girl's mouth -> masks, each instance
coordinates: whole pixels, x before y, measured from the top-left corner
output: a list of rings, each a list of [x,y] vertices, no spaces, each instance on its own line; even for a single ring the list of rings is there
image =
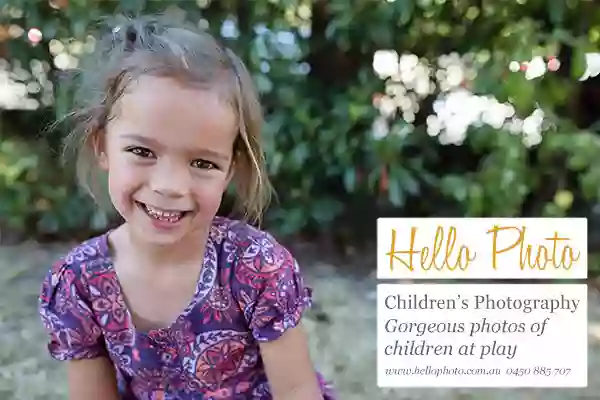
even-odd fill
[[[136,204],[150,217],[158,221],[170,223],[175,223],[179,221],[191,211],[184,211],[166,210],[147,205],[147,204],[136,201]]]

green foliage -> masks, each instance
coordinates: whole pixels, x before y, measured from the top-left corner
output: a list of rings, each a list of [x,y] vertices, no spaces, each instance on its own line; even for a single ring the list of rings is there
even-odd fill
[[[47,148],[40,143],[33,143],[15,138],[11,138],[0,141],[0,190],[1,196],[0,213],[3,217],[3,222],[10,228],[25,228],[31,232],[36,232],[40,234],[50,234],[62,231],[75,231],[85,229],[95,224],[98,219],[98,212],[88,199],[81,194],[74,185],[66,184],[64,175],[57,174],[57,160],[48,153]]]
[[[521,215],[542,216],[590,215],[600,196],[600,142],[582,107],[581,92],[588,89],[575,79],[582,75],[584,52],[597,50],[600,38],[600,10],[589,1],[496,0],[481,7],[468,0],[348,0],[162,1],[55,0],[51,1],[6,0],[0,7],[3,27],[14,25],[42,30],[44,41],[33,47],[24,35],[8,41],[8,60],[30,66],[33,58],[46,62],[54,88],[59,87],[51,49],[58,41],[76,57],[82,50],[93,19],[123,11],[166,12],[200,22],[218,35],[224,20],[234,20],[238,34],[223,39],[245,59],[261,92],[266,112],[265,140],[269,170],[278,193],[278,202],[268,215],[269,223],[287,235],[305,229],[327,230],[337,220],[353,221],[391,207],[398,215],[517,216]],[[413,124],[397,113],[386,119],[390,133],[381,139],[373,135],[373,123],[381,117],[372,100],[380,93],[390,93],[394,80],[383,81],[373,71],[373,54],[382,48],[415,55],[433,67],[439,56],[450,53],[469,54],[476,76],[464,82],[472,92],[512,102],[518,116],[526,117],[538,106],[545,112],[548,129],[539,145],[525,147],[520,136],[487,125],[471,127],[461,146],[445,145],[427,134],[426,119],[439,89],[421,99]],[[3,127],[0,151],[0,219],[17,226],[36,219],[35,229],[68,230],[91,223],[92,210],[60,170],[55,157],[26,138],[27,124],[12,132]],[[508,73],[508,62],[558,54],[563,64],[559,71],[534,80],[526,80],[523,73]],[[47,112],[61,114],[68,108],[69,95],[55,90],[55,101]],[[281,44],[282,35],[294,40],[295,46]],[[33,145],[21,156],[16,147]],[[41,208],[32,204],[52,204]]]

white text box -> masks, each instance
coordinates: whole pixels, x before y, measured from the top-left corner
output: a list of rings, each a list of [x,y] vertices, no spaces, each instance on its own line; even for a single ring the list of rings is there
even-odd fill
[[[379,218],[377,222],[377,278],[382,279],[587,279],[587,220],[583,218],[425,218]]]
[[[587,387],[587,286],[583,284],[538,284],[534,285],[516,284],[493,285],[483,284],[380,284],[377,291],[378,301],[377,330],[377,364],[378,386],[386,387]]]

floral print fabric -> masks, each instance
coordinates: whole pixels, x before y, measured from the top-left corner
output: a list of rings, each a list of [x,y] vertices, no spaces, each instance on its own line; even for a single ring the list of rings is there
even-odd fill
[[[43,282],[40,298],[40,316],[50,335],[49,348],[51,356],[59,360],[70,360],[105,356],[111,359],[116,369],[120,393],[125,400],[202,400],[241,399],[267,400],[272,398],[259,351],[258,342],[276,340],[288,329],[297,326],[303,312],[311,304],[311,291],[304,284],[296,262],[289,252],[269,235],[242,222],[216,217],[206,247],[204,263],[193,300],[170,327],[143,332],[135,331],[111,258],[108,242],[108,233],[84,242],[53,266]],[[319,379],[325,399],[333,399],[332,391],[319,374]]]

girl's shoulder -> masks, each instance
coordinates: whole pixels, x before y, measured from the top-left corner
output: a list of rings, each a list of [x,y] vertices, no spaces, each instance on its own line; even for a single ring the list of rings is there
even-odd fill
[[[228,252],[235,252],[239,253],[257,246],[263,249],[269,249],[273,247],[283,247],[270,233],[255,227],[241,220],[230,219],[223,217],[215,217],[212,225],[210,237],[215,243],[223,248]]]
[[[311,306],[312,289],[305,285],[298,263],[288,250],[268,233],[242,222],[219,218],[213,223],[212,239],[221,245],[219,264],[223,268],[218,275],[219,287],[229,286],[232,292],[232,296],[237,302],[238,310],[242,310],[245,319],[254,338],[259,341],[269,341],[277,339],[288,329],[297,325],[305,309]]]
[[[42,297],[45,292],[48,296],[55,291],[57,287],[65,285],[80,288],[85,285],[85,281],[92,275],[105,270],[110,265],[110,254],[108,244],[108,232],[106,233],[89,239],[76,245],[67,251],[53,263],[43,282],[42,289]]]
[[[237,276],[242,275],[246,272],[258,273],[260,274],[268,272],[274,273],[279,272],[283,273],[287,270],[294,273],[299,271],[298,263],[289,250],[269,233],[248,224],[243,221],[219,217],[214,220],[210,236],[217,249],[218,265],[232,267],[238,272]]]
[[[59,360],[70,360],[96,357],[100,355],[107,355],[100,339],[101,330],[97,323],[91,302],[92,294],[98,297],[96,292],[99,285],[90,285],[91,280],[108,270],[110,262],[107,237],[107,233],[90,239],[73,247],[54,263],[44,278],[40,291],[38,308],[42,322],[50,336],[48,348],[52,357]]]
[[[232,267],[237,271],[236,278],[247,273],[259,273],[263,279],[269,274],[290,273],[299,273],[298,263],[289,250],[269,233],[265,231],[252,226],[243,221],[219,217],[214,220],[210,236],[217,249],[218,265]]]

